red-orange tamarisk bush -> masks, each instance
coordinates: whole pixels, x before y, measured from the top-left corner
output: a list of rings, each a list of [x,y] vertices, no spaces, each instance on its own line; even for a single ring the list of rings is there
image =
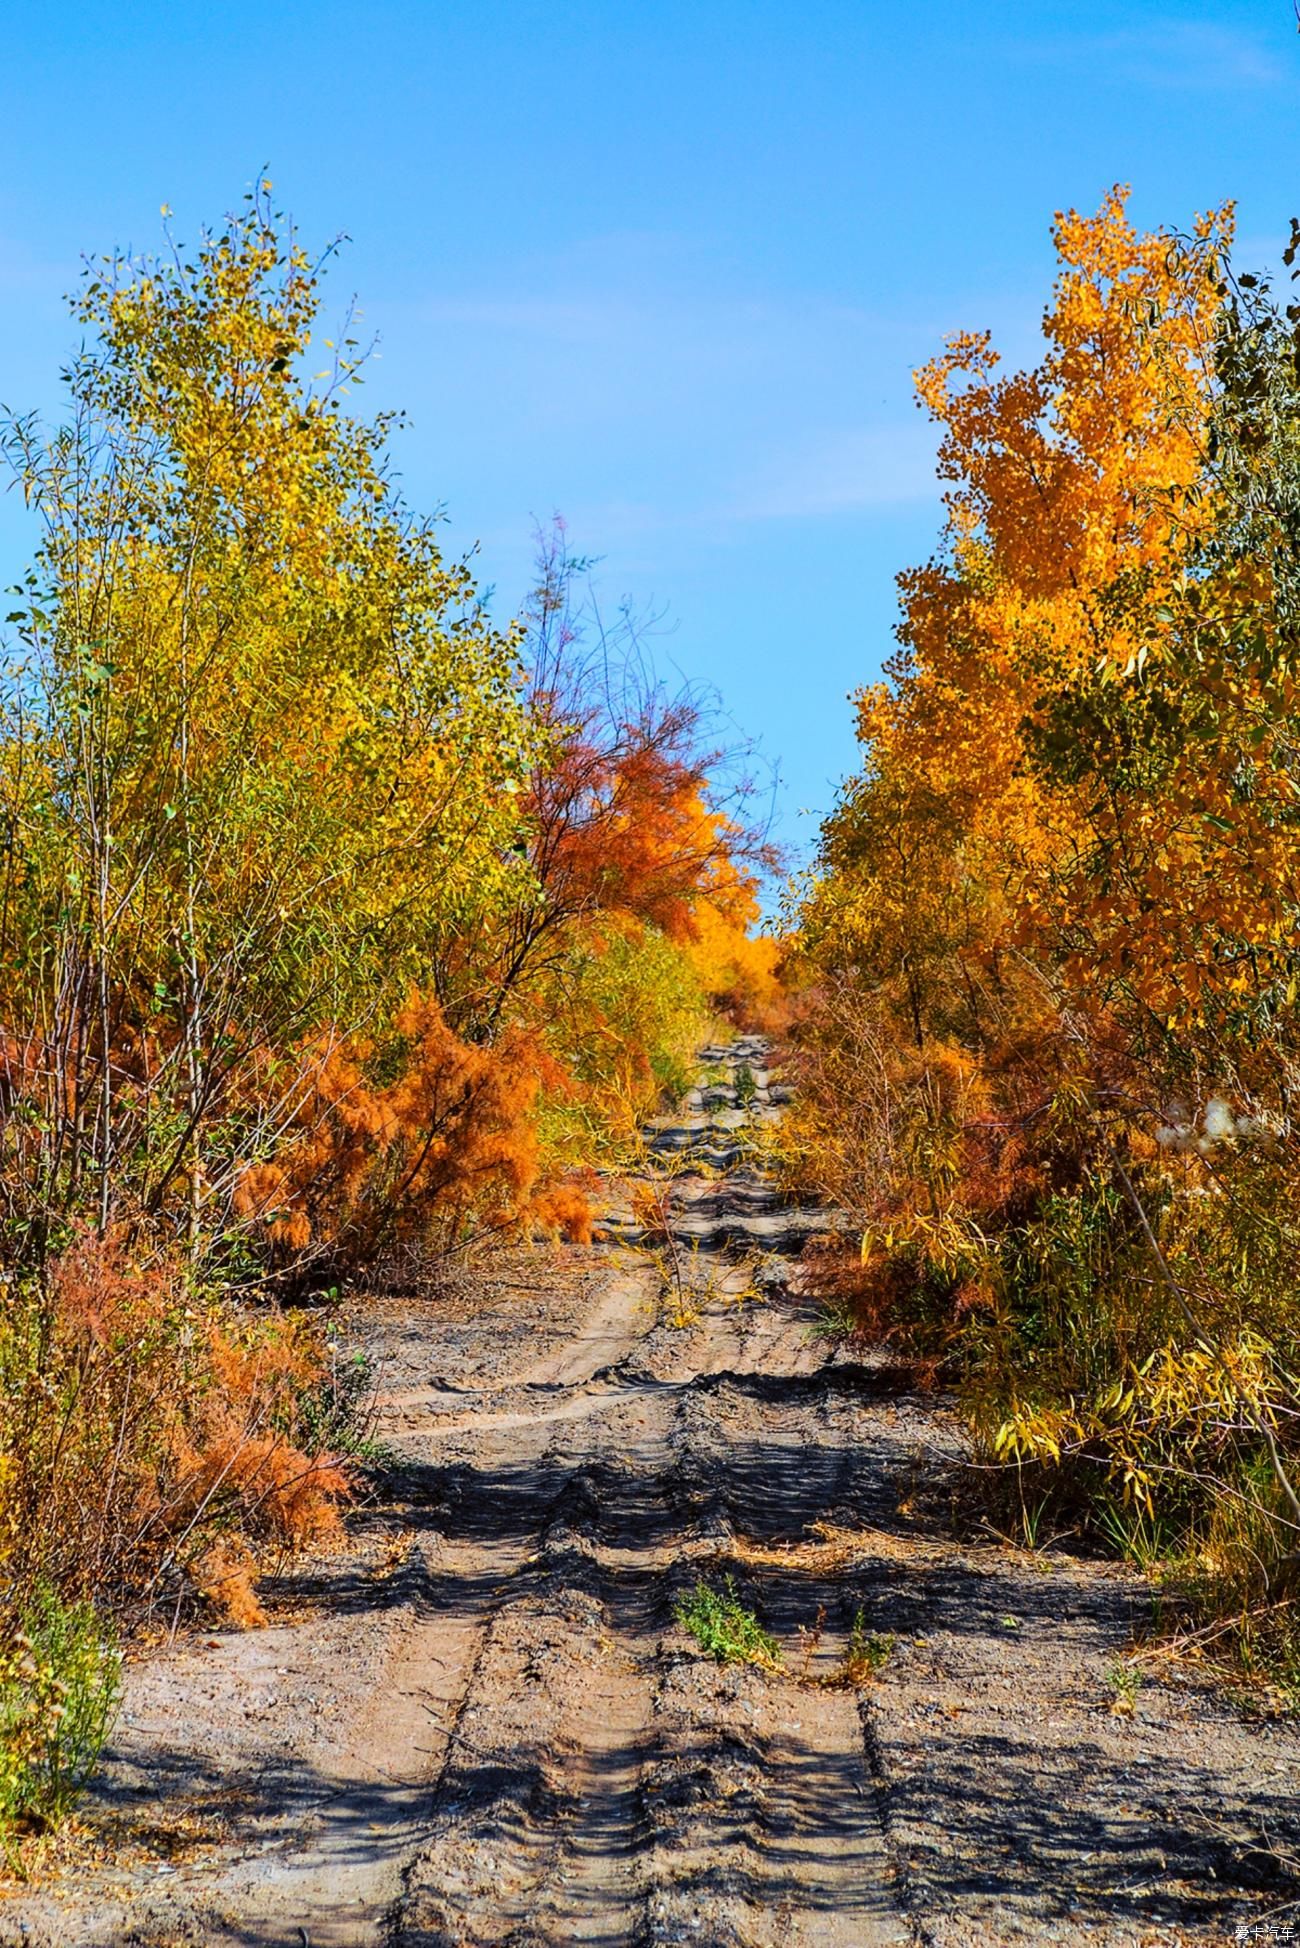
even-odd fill
[[[383,1047],[365,1038],[322,1046],[290,1125],[273,1158],[249,1166],[235,1189],[235,1207],[240,1216],[257,1221],[273,1253],[301,1266],[316,1260],[334,1273],[372,1264],[386,1247],[403,1240],[452,1243],[476,1220],[528,1224],[542,1172],[536,1105],[543,1084],[562,1088],[565,1079],[536,1037],[516,1029],[488,1050],[453,1035],[436,1000],[415,992],[397,1015]],[[548,1227],[578,1206],[548,1185],[541,1214]],[[583,1209],[576,1228],[589,1233],[591,1221]]]
[[[264,1534],[288,1545],[334,1533],[345,1476],[334,1461],[311,1452],[299,1407],[318,1377],[313,1328],[302,1316],[266,1322],[224,1311],[192,1295],[179,1266],[138,1270],[122,1240],[82,1230],[53,1264],[43,1311],[15,1308],[0,1339],[0,1372],[8,1413],[6,1468],[0,1504],[0,1585],[11,1600],[39,1581],[75,1595],[111,1593],[119,1604],[160,1596],[172,1601],[188,1575],[200,1577],[216,1541],[239,1557],[242,1536]],[[39,1325],[38,1347],[22,1339]]]

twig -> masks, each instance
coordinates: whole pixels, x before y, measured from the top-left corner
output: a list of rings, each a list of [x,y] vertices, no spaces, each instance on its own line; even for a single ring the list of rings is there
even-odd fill
[[[492,1762],[502,1762],[501,1754],[489,1752],[478,1746],[459,1732],[435,1723],[434,1730],[450,1742],[459,1744],[479,1758]],[[434,1708],[426,1704],[423,1707],[430,1717],[435,1717]],[[429,1748],[418,1748],[414,1748],[426,1752]]]

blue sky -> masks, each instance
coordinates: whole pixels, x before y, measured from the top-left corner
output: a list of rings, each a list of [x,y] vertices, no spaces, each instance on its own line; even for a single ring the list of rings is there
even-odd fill
[[[1300,42],[1290,0],[898,6],[897,0],[659,0],[371,4],[81,5],[11,11],[0,115],[0,401],[55,410],[58,366],[75,341],[63,304],[83,251],[157,242],[162,201],[182,238],[233,205],[264,164],[308,238],[352,237],[331,289],[340,308],[355,290],[383,352],[364,398],[411,411],[398,451],[409,499],[448,510],[448,547],[472,546],[504,616],[527,587],[533,519],[564,512],[576,548],[602,556],[601,593],[670,611],[658,653],[708,683],[783,770],[780,831],[805,844],[854,755],[847,691],[874,676],[891,648],[897,569],[928,554],[940,522],[930,430],[911,402],[911,372],[952,329],[988,326],[1009,358],[1030,358],[1052,273],[1049,222],[1057,207],[1094,208],[1111,182],[1129,181],[1139,222],[1180,226],[1212,203],[1237,199],[1241,261],[1273,256],[1300,201]],[[0,509],[0,567],[18,566],[27,534],[13,496]]]

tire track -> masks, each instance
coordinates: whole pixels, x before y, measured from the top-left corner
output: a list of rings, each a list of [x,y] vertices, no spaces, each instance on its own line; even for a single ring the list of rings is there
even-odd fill
[[[688,1643],[673,1609],[699,1578],[730,1574],[787,1645],[834,1596],[776,1555],[829,1509],[867,1510],[869,1465],[853,1449],[857,1404],[883,1389],[873,1368],[827,1359],[789,1287],[788,1258],[822,1216],[790,1208],[750,1165],[750,1130],[776,1113],[765,1045],[750,1040],[702,1057],[754,1085],[709,1084],[684,1119],[663,1119],[647,1136],[665,1170],[668,1219],[684,1271],[680,1324],[667,1323],[652,1254],[619,1254],[585,1295],[577,1329],[562,1334],[538,1307],[546,1344],[534,1358],[513,1329],[507,1359],[463,1327],[451,1371],[385,1396],[380,1427],[400,1457],[388,1479],[384,1521],[359,1556],[294,1582],[303,1618],[257,1633],[178,1653],[187,1676],[159,1681],[188,1780],[201,1764],[211,1805],[240,1804],[218,1851],[162,1882],[147,1870],[87,1889],[78,1942],[88,1948],[179,1941],[246,1948],[306,1942],[320,1948],[568,1948],[653,1948],[678,1941],[752,1948],[892,1948],[908,1939],[867,1785],[854,1699],[787,1675],[713,1664]],[[22,1924],[29,1948],[64,1948],[64,1917],[52,1907],[49,1926]],[[157,1763],[162,1722],[131,1735],[132,1766]],[[413,1320],[396,1319],[409,1373],[422,1367]],[[230,1686],[249,1700],[231,1740]],[[834,1655],[816,1649],[807,1676],[829,1675]],[[192,1720],[183,1685],[205,1684]],[[383,1568],[387,1532],[397,1567]]]
[[[796,1325],[734,1295],[753,1281],[740,1253],[799,1238],[771,1189],[750,1173],[731,1185],[678,1176],[670,1189],[670,1227],[695,1245],[688,1262],[694,1323],[630,1334],[618,1359],[569,1374],[536,1375],[470,1410],[460,1402],[428,1440],[513,1429],[547,1434],[535,1467],[558,1485],[537,1549],[495,1615],[436,1797],[430,1836],[409,1871],[392,1938],[404,1948],[555,1948],[571,1940],[624,1948],[681,1941],[866,1948],[911,1941],[869,1787],[854,1697],[745,1667],[720,1668],[685,1647],[673,1608],[700,1575],[737,1574],[770,1614],[782,1601],[743,1560],[747,1540],[796,1537],[827,1510],[854,1498],[861,1467],[835,1409],[880,1378],[858,1364],[827,1368]],[[689,1125],[656,1146],[671,1157],[742,1162],[745,1120],[731,1092],[715,1085]],[[757,1115],[767,1113],[766,1048],[751,1042],[704,1058],[757,1069]]]
[[[1131,1575],[1059,1555],[1031,1556],[953,1529],[941,1456],[961,1449],[939,1406],[907,1395],[901,1368],[843,1359],[814,1337],[787,1250],[801,1224],[752,1167],[750,1128],[776,1113],[782,1092],[753,1041],[704,1059],[753,1074],[754,1092],[713,1080],[684,1117],[662,1119],[648,1134],[677,1248],[671,1306],[657,1302],[665,1270],[651,1253],[552,1262],[553,1284],[538,1286],[533,1263],[458,1307],[395,1299],[382,1325],[408,1384],[386,1400],[385,1433],[400,1453],[382,1508],[361,1512],[350,1548],[285,1580],[267,1631],[191,1638],[128,1672],[129,1711],[100,1789],[101,1803],[172,1808],[216,1836],[175,1860],[117,1861],[50,1895],[0,1902],[0,1944],[76,1948],[379,1948],[669,1948],[999,1948],[1010,1940],[1109,1948],[1227,1940],[1280,1897],[1259,1867],[1271,1834],[1293,1833],[1300,1752],[1292,1732],[1243,1726],[1222,1703],[1152,1671],[1131,1716],[1114,1716],[1107,1684],[1148,1595]],[[783,1647],[782,1669],[715,1665],[674,1618],[676,1600],[726,1576]],[[889,1652],[883,1683],[847,1687],[842,1656],[857,1619]]]

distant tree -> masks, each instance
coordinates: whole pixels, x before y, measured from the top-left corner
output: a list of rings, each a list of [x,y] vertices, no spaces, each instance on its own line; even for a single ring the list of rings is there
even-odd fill
[[[695,939],[700,905],[712,903],[743,925],[753,910],[753,886],[777,860],[756,810],[760,793],[749,768],[753,747],[740,739],[728,744],[720,711],[709,693],[687,684],[671,690],[656,673],[646,647],[647,624],[624,606],[608,626],[586,581],[591,563],[570,553],[564,524],[558,520],[539,537],[536,584],[525,612],[524,650],[531,712],[540,743],[522,798],[523,828],[515,895],[501,941],[489,1019],[494,1020],[523,985],[562,958],[574,925],[598,914],[617,914],[654,927],[678,942]]]

